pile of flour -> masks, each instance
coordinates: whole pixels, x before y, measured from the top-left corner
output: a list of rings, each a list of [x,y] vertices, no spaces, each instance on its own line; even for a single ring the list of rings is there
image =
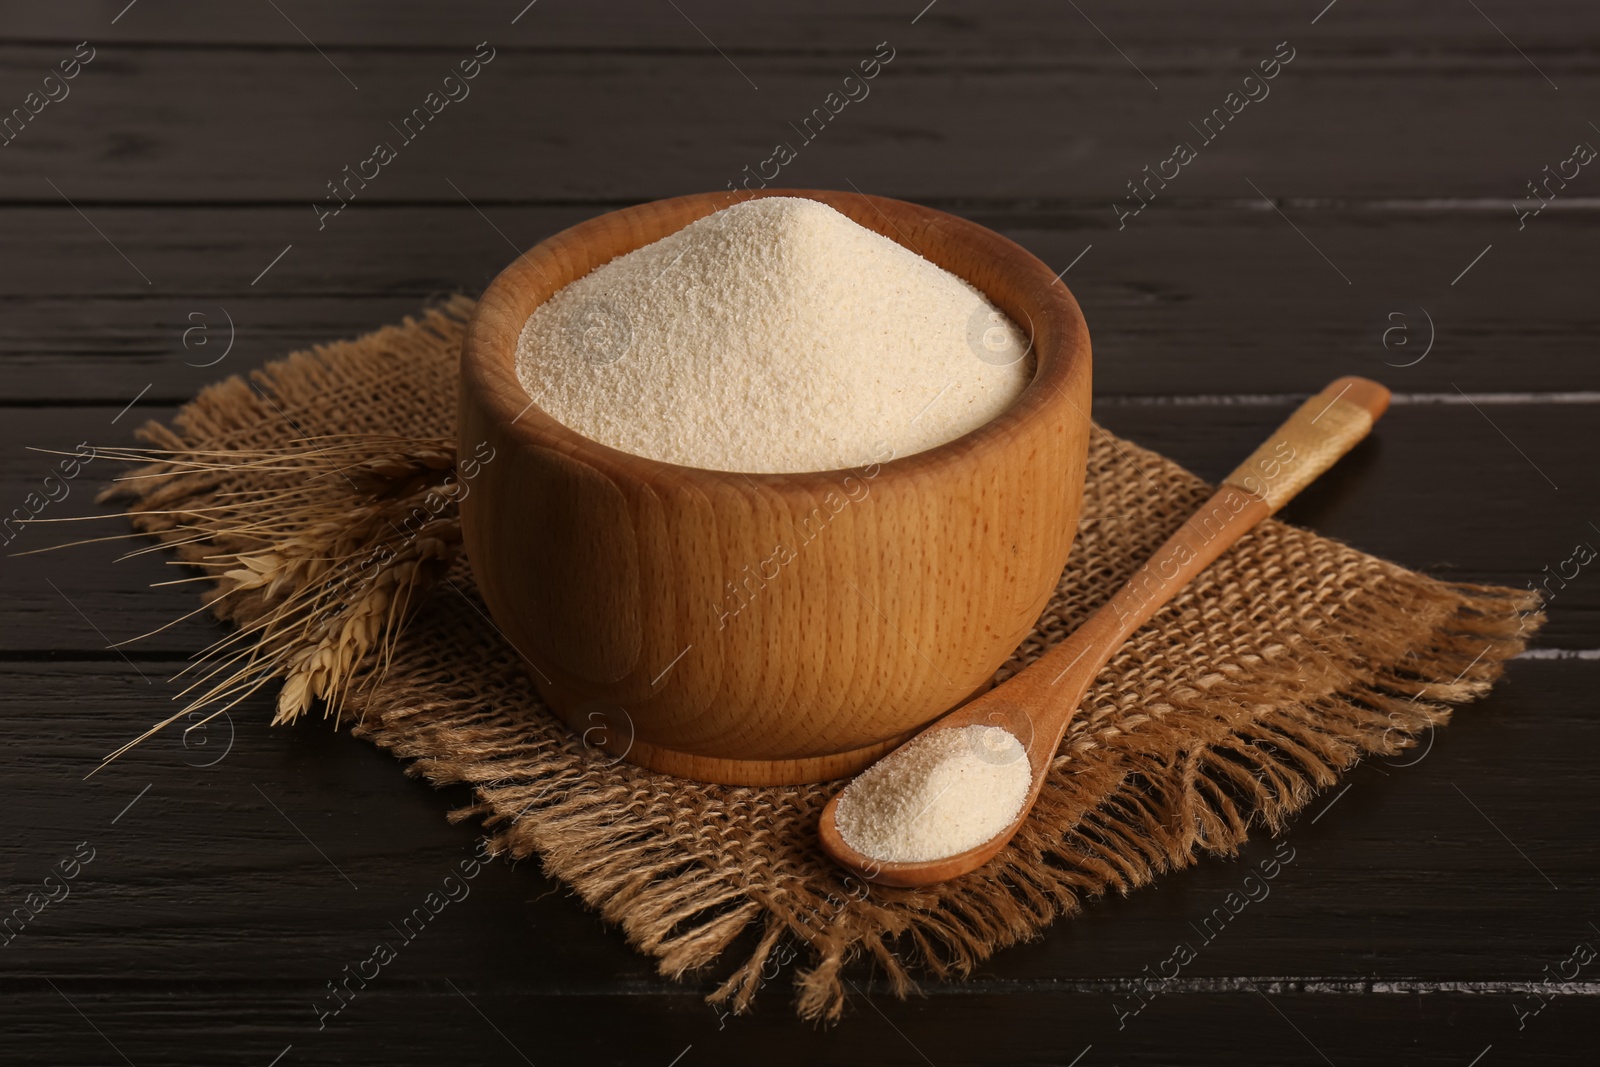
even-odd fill
[[[703,218],[672,235],[611,261],[562,289],[530,316],[519,338],[516,371],[531,400],[557,421],[592,440],[641,456],[695,467],[744,472],[827,471],[915,453],[954,439],[994,418],[1014,401],[1034,373],[1028,338],[974,287],[915,253],[855,223],[825,204],[800,198],[776,197],[746,201]]]

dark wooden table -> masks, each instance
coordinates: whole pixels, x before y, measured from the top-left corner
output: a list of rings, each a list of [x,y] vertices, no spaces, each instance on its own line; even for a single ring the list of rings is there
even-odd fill
[[[1065,272],[1095,333],[1098,419],[1217,478],[1303,396],[1344,372],[1384,379],[1397,398],[1377,437],[1294,505],[1286,517],[1438,576],[1550,588],[1550,625],[1496,693],[1405,757],[1361,767],[1288,830],[1293,863],[1155,999],[1133,993],[1272,846],[1175,874],[993,958],[973,979],[900,1003],[861,968],[845,1019],[830,1029],[796,1022],[781,975],[749,1016],[723,1018],[701,1001],[718,976],[670,983],[532,863],[493,866],[347,1008],[321,1028],[314,1004],[475,845],[476,828],[445,821],[466,797],[406,778],[391,758],[318,722],[271,731],[267,701],[250,701],[190,747],[164,736],[87,781],[99,758],[168,709],[174,670],[220,631],[196,618],[121,651],[106,647],[187,612],[195,594],[156,553],[118,562],[115,543],[2,561],[0,766],[4,912],[21,906],[64,866],[77,876],[0,948],[0,1060],[8,1064],[631,1063],[1357,1064],[1591,1063],[1600,990],[1596,762],[1600,754],[1600,576],[1596,462],[1596,255],[1600,175],[1573,147],[1600,143],[1600,17],[1591,3],[1158,2],[741,4],[708,0],[462,4],[106,2],[1,5],[0,502],[54,517],[87,512],[106,465],[49,483],[54,458],[25,448],[129,441],[138,422],[168,416],[203,383],[318,341],[372,329],[449,290],[478,291],[514,253],[562,227],[620,205],[741,181],[783,140],[801,145],[779,182],[863,190],[925,202],[995,227]],[[792,128],[875,53],[894,57],[808,144]],[[382,140],[402,146],[335,217],[329,191]],[[408,142],[391,127],[446,89],[457,95]],[[443,82],[462,60],[493,50],[465,88]],[[6,550],[41,548],[62,531],[30,526]],[[1196,158],[1166,164],[1181,140]]]

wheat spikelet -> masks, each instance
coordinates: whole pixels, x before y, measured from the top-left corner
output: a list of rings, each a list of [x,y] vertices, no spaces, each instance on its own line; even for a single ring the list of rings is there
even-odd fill
[[[151,430],[168,448],[97,448],[95,456],[142,466],[113,484],[101,498],[131,497],[136,527],[157,535],[213,583],[204,600],[215,615],[240,627],[207,648],[180,675],[195,676],[177,698],[187,698],[182,708],[106,758],[107,762],[196,710],[209,709],[208,721],[277,679],[283,680],[272,723],[290,723],[319,705],[337,724],[350,700],[383,674],[397,638],[429,587],[445,572],[461,546],[454,445],[451,441],[353,433],[306,439],[300,445],[233,451],[187,449],[177,437]]]
[[[453,521],[441,521],[427,535],[411,538],[396,557],[377,569],[352,600],[334,600],[341,588],[332,586],[320,599],[328,610],[299,635],[299,649],[291,655],[285,669],[285,685],[279,696],[274,724],[292,722],[320,700],[337,721],[344,701],[354,686],[357,671],[374,649],[379,649],[379,659],[385,662],[417,593],[429,587],[453,557],[459,542],[459,525]]]

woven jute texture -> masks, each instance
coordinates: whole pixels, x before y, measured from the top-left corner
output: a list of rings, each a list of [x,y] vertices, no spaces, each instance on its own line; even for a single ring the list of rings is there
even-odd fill
[[[411,616],[386,656],[369,651],[356,669],[358,695],[341,706],[356,732],[406,761],[408,773],[473,787],[475,803],[452,817],[482,819],[496,854],[537,858],[675,979],[704,968],[726,978],[710,999],[740,1011],[781,969],[802,1017],[833,1018],[845,1003],[845,964],[865,960],[904,994],[918,974],[953,977],[1109,891],[1125,893],[1207,854],[1232,854],[1252,830],[1274,831],[1362,756],[1396,753],[1449,715],[1448,705],[1482,696],[1541,619],[1528,591],[1442,583],[1290,525],[1270,520],[1220,559],[1133,638],[1100,675],[1071,726],[1030,820],[994,862],[960,880],[916,891],[870,887],[848,878],[819,854],[814,823],[837,784],[756,788],[707,785],[644,771],[590,746],[542,708],[519,659],[484,614],[448,503],[425,518],[439,573],[391,616]],[[453,440],[457,358],[471,302],[458,297],[398,326],[308,352],[206,389],[167,426],[144,427],[155,463],[118,489],[139,527],[168,539],[185,559],[210,565],[260,549],[284,493],[326,509],[322,526],[360,540],[339,517],[372,493],[372,471],[439,473],[425,446],[409,466],[404,443]],[[1174,463],[1097,428],[1091,439],[1082,526],[1056,595],[1001,675],[1017,671],[1078,625],[1204,499],[1209,487]],[[219,575],[212,608],[248,641],[273,600],[295,594],[292,566],[275,585],[233,588]],[[318,552],[312,530],[271,530],[274,559]],[[388,434],[373,463],[349,464],[351,439]],[[230,455],[277,454],[273,464],[234,465]]]

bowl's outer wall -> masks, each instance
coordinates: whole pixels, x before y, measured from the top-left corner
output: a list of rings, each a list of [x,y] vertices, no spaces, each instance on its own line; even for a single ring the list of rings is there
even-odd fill
[[[624,729],[653,747],[734,760],[787,760],[837,753],[879,742],[926,723],[983,685],[1032,627],[1058,582],[1077,528],[1089,430],[1090,356],[1087,330],[1073,297],[1036,258],[984,228],[927,208],[858,194],[771,190],[818,199],[972,282],[1020,324],[1031,324],[1038,367],[1034,381],[1009,411],[960,440],[915,455],[836,472],[746,475],[684,468],[631,456],[582,438],[531,406],[515,375],[515,345],[529,313],[551,293],[606,262],[744,197],[711,193],[646,204],[589,220],[542,243],[504,271],[485,292],[463,347],[460,452],[489,454],[463,504],[464,539],[475,577],[497,626],[527,659],[544,699],[579,731]]]

